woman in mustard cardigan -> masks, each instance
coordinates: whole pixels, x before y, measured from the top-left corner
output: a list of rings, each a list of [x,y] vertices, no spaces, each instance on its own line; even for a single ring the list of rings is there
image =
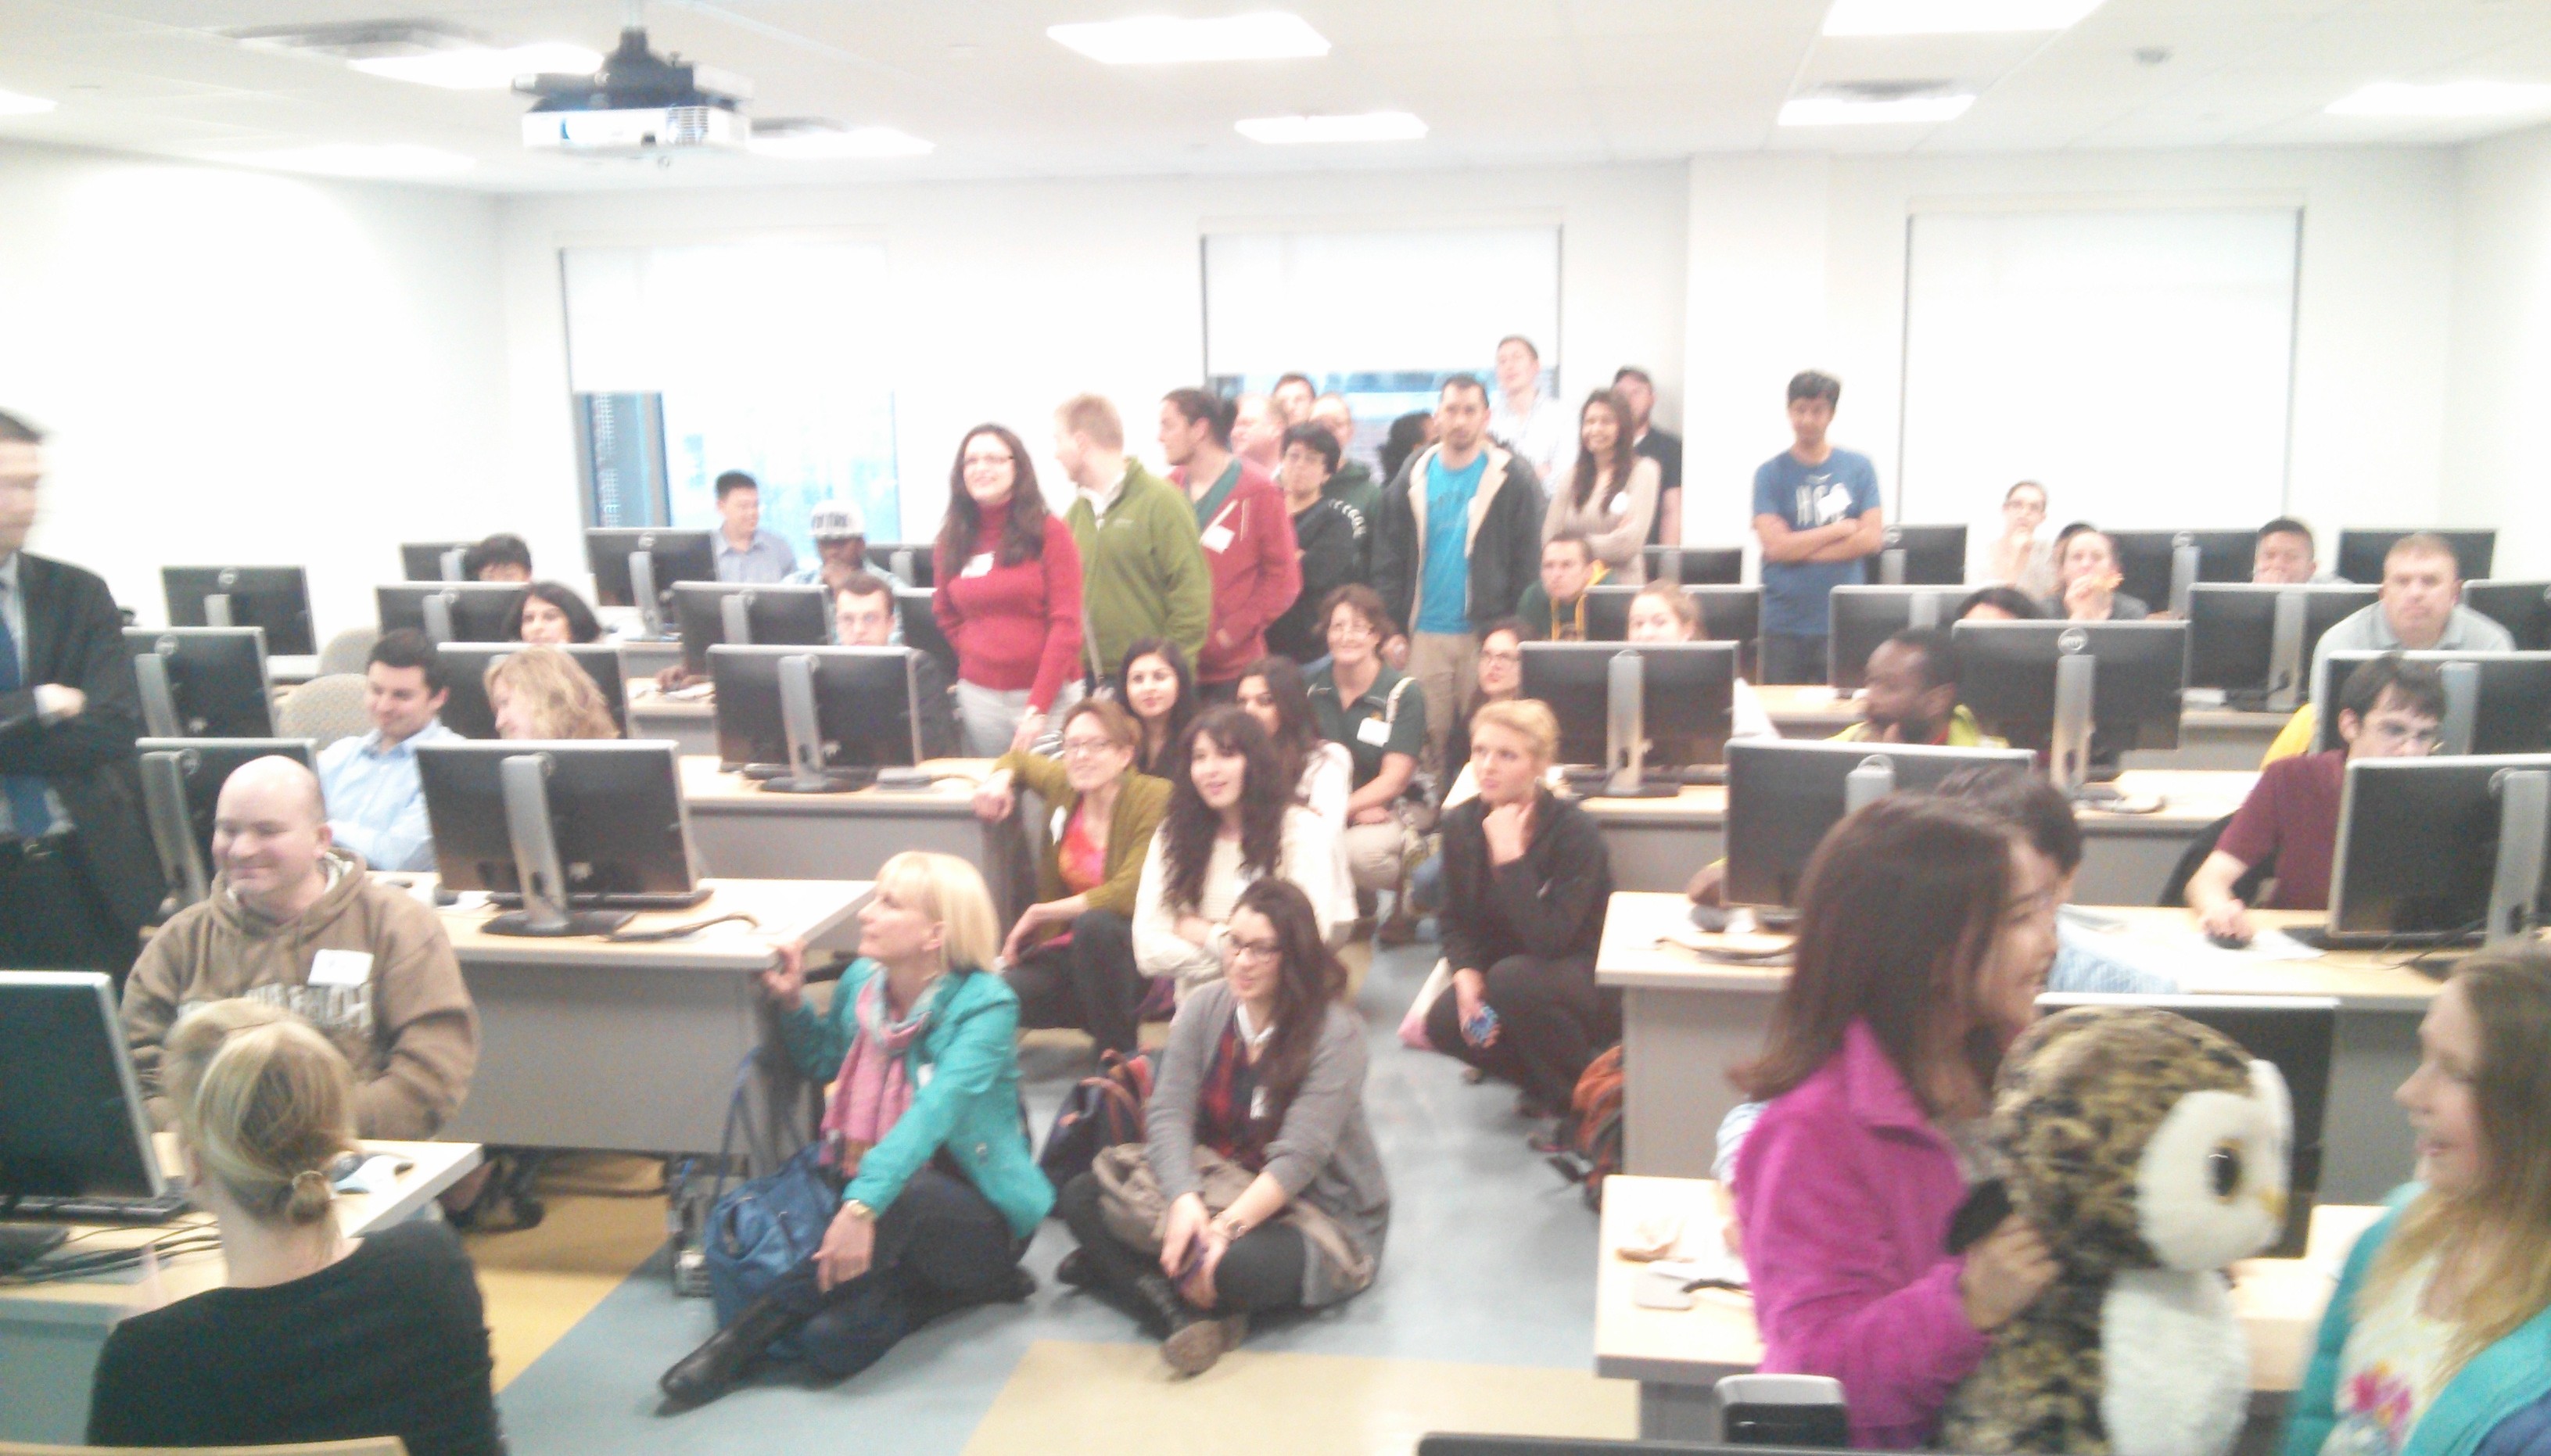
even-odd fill
[[[1038,867],[1039,900],[1023,912],[1000,953],[1026,1028],[1074,1027],[1088,1031],[1102,1051],[1135,1052],[1139,1012],[1149,985],[1136,967],[1130,921],[1145,860],[1171,794],[1168,782],[1133,772],[1143,730],[1126,710],[1109,699],[1078,702],[1064,719],[1060,760],[1015,750],[1000,759],[975,796],[976,814],[990,822],[1010,816],[1021,783],[1065,815]]]

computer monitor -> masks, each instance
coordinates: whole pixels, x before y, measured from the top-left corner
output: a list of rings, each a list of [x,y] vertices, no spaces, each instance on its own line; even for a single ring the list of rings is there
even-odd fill
[[[485,674],[495,661],[522,650],[523,643],[510,642],[501,644],[450,643],[438,645],[438,654],[445,666],[449,696],[439,717],[445,726],[466,738],[488,740],[498,737],[493,708],[486,690]],[[559,645],[592,678],[611,712],[617,731],[627,735],[627,699],[618,648],[600,644]]]
[[[439,541],[400,544],[403,578],[409,581],[461,581],[466,579],[461,560],[476,543],[467,541]]]
[[[378,624],[383,633],[404,628],[417,630],[437,645],[449,642],[498,643],[508,641],[508,629],[529,589],[525,584],[494,582],[437,582],[376,585],[375,590]]]
[[[626,920],[626,911],[686,907],[706,897],[679,785],[676,744],[654,741],[444,742],[418,745],[417,759],[442,886],[459,891],[487,890],[499,904],[523,904],[520,914],[496,917],[482,927],[487,933],[544,936],[607,933]]]
[[[124,643],[134,670],[147,732],[156,737],[205,737],[260,738],[273,735],[274,723],[261,629],[254,628],[124,628]]]
[[[2445,709],[2438,752],[2448,756],[2551,753],[2551,653],[2465,653],[2413,652],[2400,654],[2405,660],[2435,665],[2445,684]],[[2316,699],[2325,708],[2316,725],[2314,751],[2326,751],[2344,746],[2338,730],[2338,694],[2356,668],[2383,655],[2369,650],[2330,653]]]
[[[902,647],[815,647],[718,646],[709,651],[721,766],[762,780],[764,788],[778,791],[837,791],[867,786],[877,768],[916,766],[924,756],[916,709],[920,691],[915,669],[917,653]]]
[[[692,676],[707,676],[710,650],[719,645],[816,647],[833,642],[833,611],[828,591],[820,585],[744,584],[684,582],[673,588],[684,666]]]
[[[1867,661],[1877,648],[1894,634],[1912,627],[1937,628],[1953,625],[1962,596],[1957,589],[1933,586],[1839,585],[1829,594],[1828,681],[1838,691],[1853,692],[1865,685]]]
[[[1894,585],[1959,585],[1965,581],[1968,528],[1964,525],[1889,525],[1885,527],[1882,549],[1870,574],[1876,583]]]
[[[957,680],[958,667],[955,651],[938,624],[933,608],[933,594],[930,590],[897,588],[894,593],[894,605],[904,644],[925,651],[937,660],[952,681]]]
[[[302,567],[163,567],[160,572],[169,624],[182,627],[256,627],[264,630],[266,652],[276,656],[311,656],[317,653],[306,574]]]
[[[2551,651],[2551,580],[2494,580],[2468,581],[2463,588],[2462,604],[2507,628],[2518,651]]]
[[[174,888],[181,906],[204,898],[215,869],[212,840],[219,793],[233,772],[246,763],[267,756],[287,757],[316,772],[318,744],[307,738],[245,737],[233,738],[145,738],[136,744],[147,819],[166,883]]]
[[[1962,698],[1987,728],[2012,745],[2048,754],[2051,774],[2059,785],[2076,792],[2126,750],[2177,747],[2190,629],[2186,622],[1961,621],[1952,627]]]
[[[2152,995],[2053,991],[2038,996],[2039,1009],[2048,1012],[2084,1005],[2142,1005],[2167,1010],[2206,1026],[2233,1040],[2252,1058],[2276,1066],[2290,1096],[2292,1121],[2285,1222],[2278,1242],[2260,1257],[2295,1259],[2303,1257],[2321,1170],[2338,1006],[2334,998],[2296,996]]]
[[[1684,771],[1722,764],[1731,729],[1737,652],[1731,643],[1698,643],[1645,646],[1589,643],[1524,643],[1520,695],[1546,703],[1561,725],[1560,764],[1600,767],[1607,778],[1601,791],[1614,797],[1637,793],[1642,786],[1678,792]]]
[[[2440,758],[2358,758],[2347,762],[2324,936],[2332,945],[2489,942],[2496,944],[2529,943],[2541,915],[2546,839],[2551,837],[2551,755]]]
[[[2408,529],[2346,529],[2340,533],[2335,572],[2343,579],[2363,584],[2379,585],[2383,578],[2385,562],[2393,546],[2401,538],[2414,533],[2440,536],[2453,548],[2460,575],[2468,581],[2489,578],[2494,561],[2496,529],[2425,529],[2421,532]]]
[[[77,1197],[153,1198],[168,1193],[154,1147],[152,1126],[135,1078],[109,976],[93,972],[0,971],[0,1212],[19,1198]]]
[[[672,585],[680,581],[717,581],[714,532],[661,528],[588,528],[585,533],[589,569],[594,576],[598,605],[639,609],[646,637],[664,638]]]
[[[902,544],[869,544],[865,552],[867,562],[882,567],[907,585],[927,590],[935,584],[935,544],[930,542]]]
[[[2033,769],[2034,755],[2023,749],[1975,749],[1823,741],[1737,740],[1727,744],[1726,899],[1731,904],[1795,906],[1808,861],[1829,830],[1850,812],[1891,791],[1927,791],[1959,770],[1975,767],[2006,767],[2023,772]]]
[[[2251,581],[2257,538],[2255,530],[2148,530],[2107,532],[2115,547],[2122,592],[2139,598],[2156,611],[2185,612],[2186,605],[2180,588],[2199,582],[2240,583]],[[2190,571],[2182,572],[2180,552],[2194,551]]]
[[[2308,688],[2308,668],[2319,640],[2334,624],[2375,601],[2380,589],[2347,583],[2268,585],[2240,583],[2199,583],[2191,587],[2186,613],[2191,627],[2189,685],[2222,689],[2235,704],[2289,712],[2298,706]]]
[[[1642,548],[1648,580],[1670,580],[1684,584],[1740,584],[1743,578],[1744,551],[1740,548],[1680,547],[1652,545]]]

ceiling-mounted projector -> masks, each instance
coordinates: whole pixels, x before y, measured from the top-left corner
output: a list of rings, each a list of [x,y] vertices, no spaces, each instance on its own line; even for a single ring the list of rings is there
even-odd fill
[[[751,97],[751,85],[744,78],[652,52],[643,27],[624,28],[618,47],[594,75],[543,74],[518,78],[514,90],[541,99],[522,120],[525,145],[584,156],[661,156],[687,151],[742,151],[750,144],[751,124],[738,108]]]

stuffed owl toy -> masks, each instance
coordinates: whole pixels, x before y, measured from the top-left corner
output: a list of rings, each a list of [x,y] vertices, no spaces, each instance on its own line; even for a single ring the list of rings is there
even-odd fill
[[[2237,1439],[2249,1400],[2249,1344],[2231,1304],[2223,1267],[2273,1245],[2283,1226],[2293,1118],[2283,1078],[2217,1031],[2155,1007],[2082,1006],[2044,1017],[2012,1045],[1997,1080],[1989,1134],[2013,1210],[2026,1216],[2045,1241],[2059,1274],[2033,1304],[1996,1330],[1983,1363],[1954,1393],[1944,1413],[1940,1446],[1960,1452],[2116,1453],[2120,1456],[2222,1456]]]

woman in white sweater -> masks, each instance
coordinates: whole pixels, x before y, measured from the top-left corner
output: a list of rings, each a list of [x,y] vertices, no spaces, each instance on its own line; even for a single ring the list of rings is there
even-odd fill
[[[1173,785],[1170,806],[1156,833],[1142,873],[1133,922],[1134,957],[1145,976],[1174,979],[1178,999],[1222,975],[1225,926],[1243,888],[1264,876],[1276,873],[1304,890],[1327,933],[1353,915],[1339,902],[1338,831],[1313,811],[1299,804],[1273,743],[1257,719],[1238,707],[1221,707],[1198,716],[1167,764]]]
[[[1550,496],[1543,529],[1544,544],[1563,536],[1582,536],[1594,557],[1605,565],[1610,584],[1639,585],[1645,582],[1643,547],[1647,542],[1661,487],[1660,466],[1653,460],[1634,453],[1627,406],[1609,389],[1597,389],[1581,408],[1581,444],[1571,478],[1547,482]]]

